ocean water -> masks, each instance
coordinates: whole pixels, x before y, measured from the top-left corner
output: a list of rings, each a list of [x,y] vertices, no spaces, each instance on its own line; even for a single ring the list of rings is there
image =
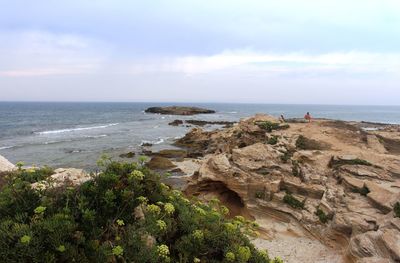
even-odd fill
[[[47,165],[55,167],[73,167],[91,169],[95,167],[95,163],[101,154],[105,153],[115,158],[120,154],[131,151],[140,152],[142,142],[149,142],[154,144],[153,149],[170,148],[173,141],[182,136],[192,128],[168,126],[168,123],[176,119],[220,120],[233,121],[259,113],[266,113],[277,116],[283,113],[285,117],[302,117],[308,111],[315,117],[346,120],[365,121],[400,124],[400,106],[343,106],[321,105],[286,105],[240,104],[197,104],[192,103],[184,105],[205,107],[216,110],[217,114],[189,116],[175,116],[152,114],[147,114],[143,111],[148,107],[155,106],[181,105],[177,103],[98,103],[0,102],[0,154],[13,162],[23,161],[28,165]],[[219,127],[205,127],[210,129]]]

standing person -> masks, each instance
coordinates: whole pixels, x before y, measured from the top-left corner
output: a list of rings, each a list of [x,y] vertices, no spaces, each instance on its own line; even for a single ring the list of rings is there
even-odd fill
[[[312,120],[312,118],[309,112],[308,111],[304,117],[304,119],[308,121],[310,124]]]
[[[283,115],[284,114],[280,115],[279,121],[282,123],[285,123],[286,121],[286,120]]]

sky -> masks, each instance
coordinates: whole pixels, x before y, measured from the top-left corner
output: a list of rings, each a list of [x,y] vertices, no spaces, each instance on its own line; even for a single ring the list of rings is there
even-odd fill
[[[146,1],[128,0],[0,0],[0,101],[107,101],[214,102],[383,105],[400,105],[400,0],[306,0],[150,0]]]

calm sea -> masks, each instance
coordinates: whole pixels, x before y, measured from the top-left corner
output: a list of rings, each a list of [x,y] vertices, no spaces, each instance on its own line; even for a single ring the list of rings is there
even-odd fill
[[[140,145],[144,142],[150,142],[154,144],[154,149],[169,148],[171,143],[177,138],[184,135],[190,128],[169,126],[168,123],[176,119],[226,120],[233,121],[258,113],[266,113],[277,116],[283,114],[287,117],[302,117],[308,111],[315,117],[349,120],[391,123],[400,123],[400,106],[348,106],[314,105],[272,105],[250,104],[196,104],[190,103],[191,106],[198,106],[217,110],[216,114],[185,117],[177,116],[167,116],[143,113],[147,107],[155,106],[180,105],[178,103],[57,103],[0,102],[0,153],[12,162],[23,161],[27,164],[46,165],[57,167],[74,167],[91,169],[102,152],[115,157],[120,154],[131,151],[140,152]]]

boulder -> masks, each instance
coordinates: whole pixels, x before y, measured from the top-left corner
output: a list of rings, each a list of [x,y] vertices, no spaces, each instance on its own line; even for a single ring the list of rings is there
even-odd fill
[[[59,168],[54,171],[54,174],[49,177],[49,180],[46,180],[34,183],[30,186],[34,189],[45,189],[49,187],[53,187],[54,188],[59,187],[64,185],[77,186],[91,179],[92,179],[91,175],[87,173],[82,169],[70,168]]]
[[[15,169],[15,165],[8,161],[7,159],[0,155],[0,172],[5,172],[10,171]]]
[[[174,126],[178,126],[183,124],[183,121],[181,120],[175,120],[171,122],[167,125]]]
[[[170,160],[164,157],[158,156],[154,156],[150,161],[146,163],[146,165],[149,169],[158,170],[169,170],[176,167]]]

